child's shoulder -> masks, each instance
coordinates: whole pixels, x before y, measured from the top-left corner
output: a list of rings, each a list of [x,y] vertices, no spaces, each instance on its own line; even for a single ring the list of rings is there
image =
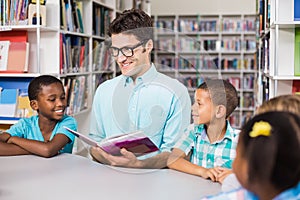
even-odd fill
[[[60,122],[70,121],[74,121],[72,122],[77,123],[76,119],[73,117],[68,115],[64,115],[62,119],[61,118]]]
[[[227,137],[237,141],[239,136],[240,130],[231,126],[228,120],[227,122],[226,135]]]

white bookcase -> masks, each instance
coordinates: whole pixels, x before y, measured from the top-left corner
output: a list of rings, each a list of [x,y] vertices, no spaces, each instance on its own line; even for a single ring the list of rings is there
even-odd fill
[[[257,75],[256,52],[256,15],[241,15],[166,15],[154,16],[154,23],[157,28],[155,36],[156,44],[155,42],[154,61],[160,71],[179,80],[188,87],[191,94],[192,102],[194,92],[198,85],[204,80],[208,78],[220,78],[227,79],[237,88],[240,100],[239,106],[233,114],[230,120],[232,125],[239,128],[247,117],[252,115],[256,105],[256,81]]]
[[[0,73],[0,83],[12,81],[20,82],[24,85],[28,85],[30,79],[42,74],[50,74],[59,77],[64,81],[69,80],[83,80],[83,82],[79,81],[79,85],[83,85],[84,90],[75,97],[76,100],[81,99],[82,102],[78,104],[79,108],[75,109],[67,113],[77,118],[79,131],[84,132],[88,132],[89,128],[89,115],[95,89],[100,82],[115,76],[115,64],[106,53],[106,49],[99,46],[107,37],[105,33],[109,22],[119,13],[123,10],[133,7],[133,0],[50,0],[46,0],[46,25],[12,25],[6,24],[0,27],[0,31],[13,31],[24,30],[28,32],[28,41],[30,45],[29,62],[29,68],[28,73]],[[78,2],[77,6],[80,8],[81,18],[84,31],[80,31],[72,30],[68,27],[70,16],[66,17],[67,15],[66,7],[61,5],[74,2]],[[1,119],[0,124],[5,126],[16,123],[17,119]],[[73,41],[80,41],[79,50],[74,47]],[[68,40],[72,44],[66,45],[65,40]],[[96,12],[100,12],[99,18],[96,17]],[[37,12],[37,17],[40,11],[39,6]],[[73,17],[78,16],[78,11],[76,16],[71,14]],[[65,15],[66,19],[62,20]]]
[[[259,7],[259,14],[261,19],[260,24],[261,27],[260,32],[260,38],[259,67],[263,85],[261,101],[283,94],[291,94],[293,90],[293,83],[296,81],[300,81],[300,76],[295,76],[295,56],[300,56],[300,55],[295,55],[295,29],[300,26],[300,21],[294,21],[294,0],[289,0],[285,1],[275,0],[263,1],[261,0]]]

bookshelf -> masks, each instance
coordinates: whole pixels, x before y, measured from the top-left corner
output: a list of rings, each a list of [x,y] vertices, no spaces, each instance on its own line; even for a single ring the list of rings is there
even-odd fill
[[[17,82],[22,82],[22,87],[26,88],[31,79],[42,74],[51,74],[61,79],[65,86],[68,99],[68,106],[66,113],[75,117],[78,122],[78,127],[80,132],[88,132],[89,128],[89,115],[95,89],[102,82],[115,76],[116,68],[115,64],[106,51],[107,46],[103,44],[107,37],[106,33],[108,25],[113,18],[124,9],[132,8],[133,4],[133,0],[59,0],[47,0],[45,5],[39,6],[42,2],[37,1],[36,10],[36,16],[40,16],[44,12],[42,8],[44,6],[46,10],[46,17],[36,18],[36,24],[30,25],[25,19],[19,22],[14,19],[10,19],[2,13],[0,31],[0,36],[9,32],[22,31],[27,33],[27,41],[30,45],[29,52],[28,72],[24,73],[9,73],[5,71],[1,71],[0,76],[0,87],[5,87],[8,85],[15,85],[15,88],[19,88]],[[19,118],[0,118],[0,128],[4,128],[16,122]]]
[[[160,71],[172,77],[176,78],[189,88],[192,101],[194,92],[197,86],[207,78],[221,78],[229,80],[238,90],[239,98],[239,106],[232,115],[230,119],[232,125],[238,128],[252,115],[256,105],[256,81],[257,77],[256,50],[256,15],[222,15],[217,14],[215,15],[164,15],[154,16],[154,24],[156,28],[155,35],[155,49],[153,57],[155,63]]]
[[[269,0],[259,0],[257,3],[260,22],[259,31],[259,60],[260,78],[263,86],[262,88],[260,100],[261,102],[278,95],[295,93],[300,91],[299,85],[300,81],[299,46],[299,33],[300,22],[298,17],[299,13],[299,7],[296,9],[293,5],[299,5],[299,0],[288,0],[283,2],[276,0],[273,1]]]

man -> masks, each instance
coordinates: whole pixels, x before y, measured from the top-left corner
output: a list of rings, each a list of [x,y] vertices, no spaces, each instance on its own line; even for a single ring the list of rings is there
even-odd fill
[[[153,33],[152,20],[143,10],[132,9],[125,11],[121,14],[110,24],[108,32],[111,39],[110,53],[114,58],[121,70],[121,75],[105,82],[97,88],[94,98],[92,110],[90,136],[98,141],[107,138],[121,134],[137,130],[143,130],[148,137],[159,147],[160,151],[154,155],[152,154],[142,158],[137,159],[135,155],[125,149],[121,149],[122,156],[114,156],[104,152],[101,148],[91,147],[91,155],[96,161],[110,165],[137,168],[162,168],[167,166],[167,159],[171,149],[190,122],[190,116],[191,104],[189,95],[187,89],[180,83],[176,80],[157,72],[153,63],[151,63],[150,56],[153,46]]]

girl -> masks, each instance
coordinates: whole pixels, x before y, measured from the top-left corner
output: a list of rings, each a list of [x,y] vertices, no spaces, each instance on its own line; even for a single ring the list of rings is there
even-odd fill
[[[300,117],[294,114],[287,112],[267,112],[256,116],[243,127],[239,137],[237,149],[237,156],[233,163],[233,170],[237,177],[243,188],[218,195],[208,199],[239,199],[282,200],[286,199],[293,200],[300,199]]]

